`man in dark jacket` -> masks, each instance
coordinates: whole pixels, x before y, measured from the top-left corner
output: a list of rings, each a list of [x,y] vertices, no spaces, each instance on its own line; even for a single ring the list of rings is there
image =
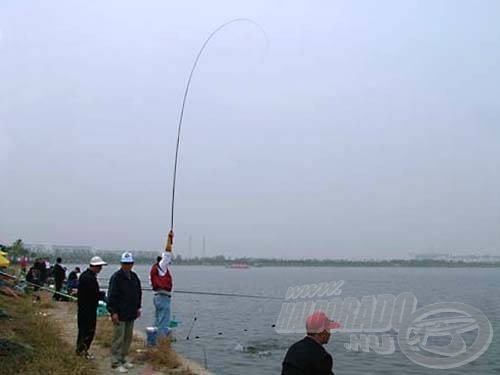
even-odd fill
[[[32,284],[34,284],[35,291],[38,291],[38,286],[41,285],[40,278],[40,272],[35,263],[34,265],[30,267],[26,276],[26,281]]]
[[[35,261],[34,266],[38,271],[38,275],[39,285],[43,286],[47,280],[48,274],[45,262],[42,258],[37,258]]]
[[[96,256],[90,260],[89,268],[81,274],[79,279],[77,295],[78,301],[78,334],[76,348],[76,353],[88,359],[92,359],[93,355],[88,352],[94,337],[96,325],[97,309],[100,293],[100,288],[96,276],[107,263],[103,261],[100,257]]]
[[[55,282],[55,287],[56,293],[54,293],[53,298],[54,300],[59,301],[62,299],[60,294],[64,280],[66,279],[66,271],[62,264],[62,260],[60,256],[56,259],[56,263],[53,268],[52,272]]]
[[[125,360],[129,351],[132,339],[134,322],[141,315],[141,306],[142,294],[140,281],[136,273],[131,270],[134,264],[133,255],[129,252],[124,252],[121,257],[121,268],[113,274],[109,282],[107,307],[114,325],[114,329],[111,349],[112,361],[111,366],[118,369],[121,373],[127,372],[133,365]]]
[[[335,329],[340,327],[339,323],[329,320],[325,313],[317,311],[310,315],[306,321],[306,328],[307,336],[301,340],[293,344],[288,350],[282,365],[282,375],[333,375],[333,360],[331,355],[324,349],[323,345],[327,344],[330,338],[330,330]]]

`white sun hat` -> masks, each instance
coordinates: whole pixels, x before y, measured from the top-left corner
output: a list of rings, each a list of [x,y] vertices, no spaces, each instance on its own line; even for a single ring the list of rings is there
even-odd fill
[[[103,261],[101,257],[97,256],[95,256],[91,258],[90,263],[91,266],[102,266],[107,265],[107,263]]]

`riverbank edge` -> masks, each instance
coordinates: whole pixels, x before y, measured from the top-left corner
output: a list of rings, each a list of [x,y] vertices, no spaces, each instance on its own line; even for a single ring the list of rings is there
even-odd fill
[[[194,375],[215,375],[210,372],[199,363],[189,359],[178,353],[174,350],[175,355],[176,355],[181,363],[181,367],[185,369],[189,369]],[[139,338],[145,342],[146,342],[146,334],[140,330],[134,329],[134,336]]]
[[[64,332],[64,336],[68,345],[75,345],[77,333],[76,310],[76,306],[71,302],[53,302],[51,307],[45,310],[51,324],[60,326],[59,328]],[[179,367],[175,369],[164,369],[155,371],[150,363],[146,362],[135,371],[131,371],[130,374],[138,373],[143,374],[165,375],[181,373],[189,373],[193,375],[214,375],[206,369],[200,364],[187,358],[172,350],[180,363]],[[92,344],[91,352],[98,353],[103,353],[101,356],[95,355],[99,362],[96,366],[97,374],[109,374],[111,358],[109,354],[109,348],[104,348],[97,339],[98,334],[96,332],[96,338]],[[137,329],[134,329],[134,340],[145,344],[146,337],[145,333]],[[108,317],[100,317],[98,320],[98,330],[99,328],[99,321]]]

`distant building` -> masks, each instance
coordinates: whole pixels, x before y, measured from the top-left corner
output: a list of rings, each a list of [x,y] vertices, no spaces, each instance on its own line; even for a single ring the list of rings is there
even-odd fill
[[[45,246],[46,245],[40,244],[23,244],[23,247],[30,252],[35,253],[46,253],[50,252],[50,249]]]
[[[414,257],[415,260],[434,260],[449,261],[453,258],[451,253],[421,253],[419,254],[415,254]]]
[[[55,253],[76,252],[80,252],[93,253],[93,247],[91,246],[77,245],[52,245],[52,252]]]
[[[442,253],[422,253],[418,254],[413,254],[413,259],[422,261],[425,260],[456,262],[474,263],[481,262],[487,263],[490,262],[500,262],[500,256],[495,255],[473,254],[464,254]]]

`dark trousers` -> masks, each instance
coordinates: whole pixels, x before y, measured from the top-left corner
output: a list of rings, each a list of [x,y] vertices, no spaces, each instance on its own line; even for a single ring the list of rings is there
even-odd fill
[[[60,280],[56,279],[55,282],[55,288],[56,292],[60,292],[62,288],[63,282],[63,280]],[[60,301],[62,298],[62,296],[58,293],[54,293],[53,297],[55,300]]]
[[[96,328],[96,308],[91,307],[91,308],[86,307],[82,308],[78,307],[78,335],[77,339],[76,350],[77,354],[81,354],[87,352],[89,349],[94,337]]]

